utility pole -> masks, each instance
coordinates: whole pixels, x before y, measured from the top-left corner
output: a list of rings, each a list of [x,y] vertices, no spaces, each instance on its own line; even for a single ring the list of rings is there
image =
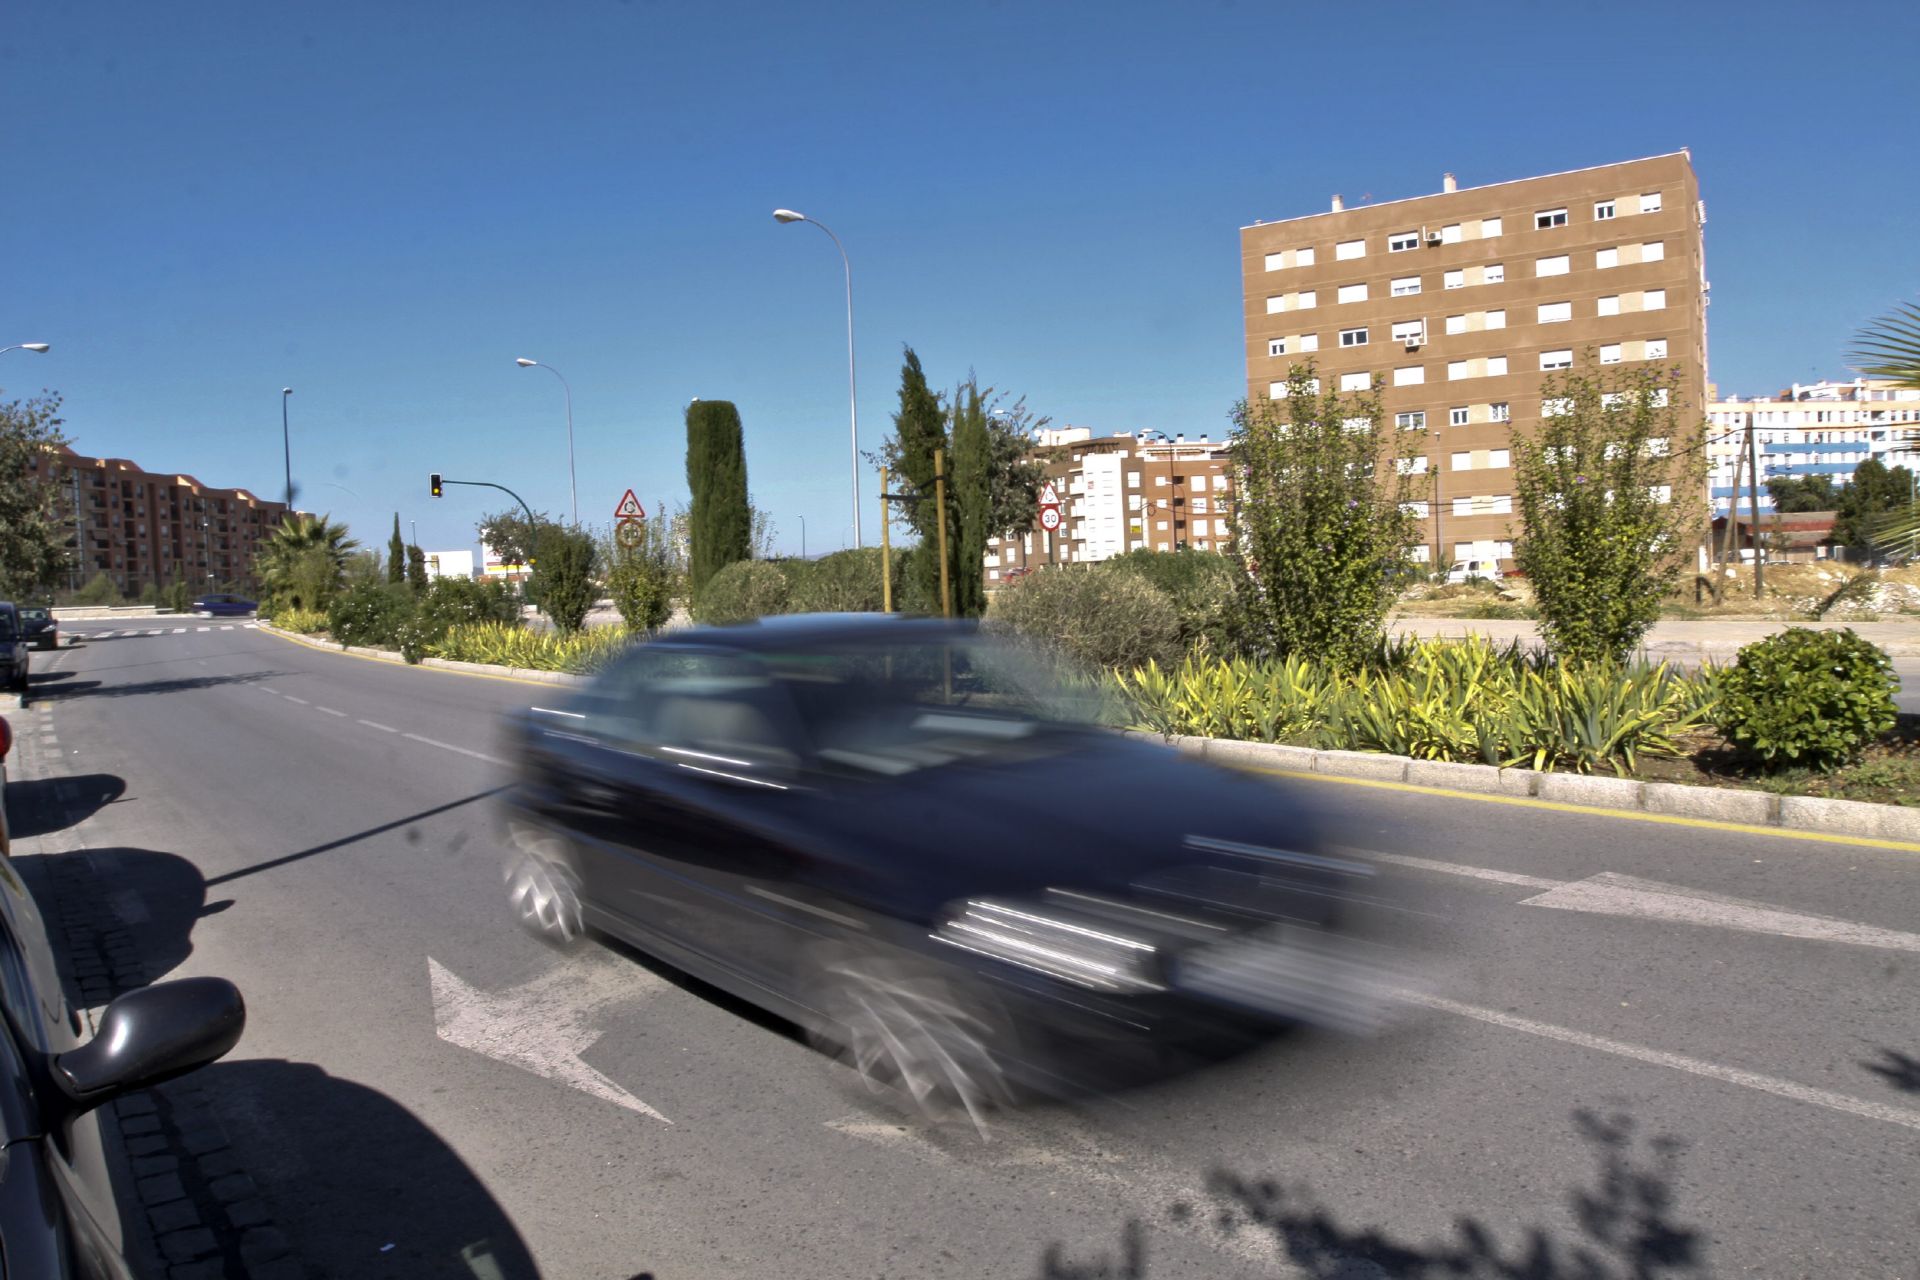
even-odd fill
[[[881,541],[883,589],[883,614],[893,612],[890,554],[890,515],[887,504],[890,499],[887,491],[888,469],[883,467],[880,471]]]
[[[1443,547],[1438,467],[1433,467],[1430,472],[1435,546],[1434,550],[1436,566],[1444,584],[1445,576],[1450,572],[1451,560],[1445,556]]]
[[[946,483],[944,473],[944,450],[936,448],[933,455],[936,493],[938,544],[942,617],[951,619],[952,615],[952,603],[948,561],[946,509]]]
[[[1750,526],[1754,543],[1754,594],[1757,601],[1763,595],[1764,585],[1763,555],[1759,540],[1758,509],[1758,481],[1757,452],[1755,428],[1751,416],[1747,428],[1746,448],[1748,464]]]

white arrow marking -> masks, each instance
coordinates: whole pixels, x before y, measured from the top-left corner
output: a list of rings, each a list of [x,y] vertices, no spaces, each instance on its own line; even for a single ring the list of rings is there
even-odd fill
[[[1563,884],[1522,901],[1521,905],[1621,916],[1633,916],[1795,938],[1821,940],[1882,949],[1920,951],[1920,934],[1907,933],[1816,915],[1795,912],[1611,873],[1602,873],[1580,881]]]
[[[431,957],[427,959],[437,1035],[445,1041],[573,1087],[595,1097],[665,1122],[673,1122],[579,1058],[601,1036],[591,1020],[603,1007],[634,995],[651,995],[663,984],[636,967],[610,961],[566,964],[541,977],[496,994],[474,988]]]

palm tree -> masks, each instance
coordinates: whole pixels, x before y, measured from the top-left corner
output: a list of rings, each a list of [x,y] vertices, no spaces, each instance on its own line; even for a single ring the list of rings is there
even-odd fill
[[[297,513],[276,526],[257,553],[254,568],[269,601],[295,608],[316,609],[324,608],[340,584],[348,558],[361,545],[349,535],[345,525],[333,522],[325,515],[315,517]]]
[[[1891,381],[1896,388],[1920,389],[1920,305],[1905,303],[1875,320],[1856,334],[1854,346],[1848,355],[1863,376]],[[1920,511],[1911,502],[1906,510],[1889,513],[1874,523],[1870,537],[1879,549],[1902,552],[1910,558],[1920,553]],[[1891,452],[1920,453],[1913,444]]]

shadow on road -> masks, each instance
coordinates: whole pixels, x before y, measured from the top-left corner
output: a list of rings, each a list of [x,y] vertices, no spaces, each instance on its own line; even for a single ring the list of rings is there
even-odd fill
[[[1291,1185],[1218,1171],[1208,1176],[1208,1204],[1179,1203],[1168,1207],[1170,1218],[1234,1236],[1265,1238],[1305,1280],[1672,1280],[1710,1275],[1699,1233],[1673,1219],[1674,1182],[1682,1143],[1662,1136],[1647,1143],[1649,1154],[1638,1151],[1631,1117],[1575,1111],[1578,1133],[1592,1148],[1598,1167],[1592,1187],[1573,1188],[1566,1197],[1579,1233],[1568,1239],[1543,1226],[1526,1227],[1511,1243],[1501,1241],[1484,1221],[1464,1214],[1456,1218],[1453,1237],[1430,1243],[1399,1239],[1382,1228],[1347,1226],[1303,1182]],[[1085,1262],[1068,1261],[1059,1245],[1049,1246],[1041,1261],[1040,1280],[1143,1280],[1150,1275],[1150,1243],[1140,1222],[1125,1223],[1118,1252]]]
[[[216,876],[207,881],[208,886],[219,885],[274,869],[371,838],[491,797],[506,789],[502,786],[489,789],[330,841]],[[409,839],[417,839],[415,833],[409,832]]]
[[[40,778],[9,782],[5,791],[13,838],[20,839],[47,834],[74,826],[91,817],[101,809],[121,799],[126,790],[125,780],[117,775],[95,773],[57,778]]]
[[[51,700],[64,700],[82,697],[128,697],[169,694],[224,686],[250,684],[287,675],[273,670],[227,675],[208,675],[108,685],[96,680],[78,680],[45,689],[44,695]]]
[[[301,1258],[322,1275],[354,1278],[532,1280],[540,1273],[516,1228],[481,1180],[434,1130],[381,1091],[330,1075],[317,1065],[273,1059],[218,1062],[189,1079],[203,1091],[234,1144],[241,1163],[266,1187],[278,1223]]]
[[[1862,1061],[1860,1065],[1884,1079],[1897,1090],[1908,1093],[1920,1093],[1920,1058],[1883,1047],[1880,1051],[1883,1061]]]
[[[162,980],[192,953],[191,934],[200,919],[231,905],[226,902],[206,903],[206,884],[199,870],[187,860],[171,853],[128,847],[111,847],[68,853],[20,857],[13,860],[45,909],[56,910],[72,956],[94,958],[83,973],[63,964],[62,974],[68,1002],[78,1008],[97,1007],[129,990]],[[119,963],[122,955],[138,960],[130,964]]]

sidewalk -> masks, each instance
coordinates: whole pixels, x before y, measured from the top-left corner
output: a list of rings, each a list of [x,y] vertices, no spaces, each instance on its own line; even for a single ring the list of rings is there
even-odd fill
[[[1730,661],[1743,646],[1793,626],[1825,630],[1850,627],[1858,635],[1878,645],[1892,657],[1920,656],[1920,620],[1903,619],[1865,622],[1795,622],[1760,620],[1710,620],[1664,621],[1654,624],[1641,650],[1651,658],[1702,658]],[[1517,640],[1529,646],[1539,643],[1536,623],[1525,620],[1485,620],[1408,617],[1389,622],[1389,634],[1454,638],[1480,634],[1501,645]]]

